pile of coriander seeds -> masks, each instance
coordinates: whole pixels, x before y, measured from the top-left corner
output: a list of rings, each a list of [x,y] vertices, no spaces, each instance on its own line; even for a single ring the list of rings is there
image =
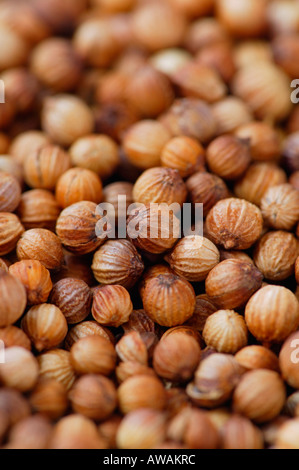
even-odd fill
[[[0,449],[299,449],[299,0],[63,0],[0,0]],[[189,230],[178,212],[190,209]],[[201,208],[201,224],[195,224],[196,208]]]

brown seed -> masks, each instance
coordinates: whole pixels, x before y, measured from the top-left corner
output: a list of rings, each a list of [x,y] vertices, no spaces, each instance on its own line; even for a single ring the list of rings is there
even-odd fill
[[[281,121],[287,117],[291,111],[292,103],[290,99],[289,78],[284,71],[273,63],[264,61],[250,64],[240,69],[235,76],[233,83],[233,92],[247,103],[254,112],[256,117],[263,120],[268,118],[275,121]]]
[[[143,272],[144,265],[141,257],[132,243],[127,240],[108,240],[99,250],[95,252],[93,259],[92,266],[93,273],[97,281],[101,284],[118,284],[128,289],[132,288]]]
[[[192,378],[194,372],[198,365],[200,358],[200,348],[197,341],[192,337],[184,333],[178,333],[167,336],[159,342],[154,351],[153,362],[154,371],[161,377],[172,382],[185,382]]]
[[[38,360],[40,368],[39,378],[43,380],[46,379],[51,379],[56,380],[62,384],[68,390],[71,388],[75,380],[75,373],[71,364],[70,359],[70,352],[60,349],[52,349],[38,356]]]
[[[69,324],[78,323],[85,319],[89,314],[91,309],[92,295],[89,286],[82,280],[70,278],[65,278],[57,282],[52,289],[49,301],[60,309]]]
[[[204,18],[199,18],[190,24],[186,34],[185,43],[187,49],[194,53],[195,53],[204,47],[210,45],[222,43],[226,42],[228,38],[228,34],[223,26],[216,18],[212,17],[202,17]],[[199,4],[196,5],[200,8]],[[184,0],[184,6],[186,3]]]
[[[245,310],[245,319],[249,330],[258,341],[271,342],[281,342],[287,338],[290,334],[298,328],[299,322],[299,303],[294,294],[288,289],[282,286],[271,286],[263,287],[256,292],[247,303]]]
[[[5,155],[5,148],[1,153],[1,132],[0,134],[0,171],[6,173],[10,174],[11,176],[15,177],[21,186],[23,185],[23,169],[21,165],[17,162],[15,158],[13,158],[9,155]]]
[[[17,214],[19,217],[22,224],[24,225],[25,229],[38,228],[43,228],[53,230],[60,212],[58,204],[54,196],[50,191],[41,189],[34,189],[23,193],[22,192],[20,202],[17,208]]]
[[[5,43],[5,47],[2,54],[0,64],[0,70],[9,69],[13,67],[17,67],[22,65],[26,62],[28,55],[29,51],[29,47],[25,40],[18,34],[18,32],[11,28],[3,22],[0,28],[0,39],[3,44]]]
[[[222,449],[264,449],[263,437],[262,433],[258,427],[254,426],[252,422],[244,417],[236,415],[232,415],[225,423],[222,429]]]
[[[17,255],[19,260],[38,260],[48,269],[56,269],[61,266],[63,259],[63,253],[61,244],[59,238],[49,230],[37,228],[28,230],[23,234],[17,244]]]
[[[147,281],[143,296],[143,303],[145,311],[151,319],[160,325],[170,327],[182,324],[191,317],[194,311],[196,298],[193,288],[189,282],[173,274],[163,274]]]
[[[298,449],[298,432],[299,418],[289,419],[279,427],[276,437],[275,442],[275,449]]]
[[[219,252],[215,245],[209,240],[203,237],[195,235],[187,236],[180,240],[169,254],[165,256],[165,260],[169,263],[171,268],[175,273],[191,282],[199,282],[204,280],[212,269],[219,263],[220,257]]]
[[[16,246],[19,239],[24,231],[24,228],[19,219],[16,215],[8,212],[0,213],[0,255],[2,256],[11,252]]]
[[[198,140],[204,144],[209,142],[216,133],[216,127],[217,125],[210,106],[201,100],[193,98],[183,98],[174,101],[173,105],[169,109],[168,111],[160,120],[173,136],[185,135]]]
[[[269,24],[271,31],[275,34],[295,32],[297,31],[298,18],[299,18],[298,10],[298,6],[289,1],[285,2],[280,0],[268,6],[268,12]]]
[[[120,385],[117,391],[120,411],[124,414],[126,414],[134,410],[141,408],[149,408],[157,410],[163,410],[166,404],[166,394],[163,385],[159,379],[155,377],[147,375],[137,375],[126,380]]]
[[[155,333],[155,324],[146,314],[144,310],[133,310],[133,311],[130,316],[128,321],[122,325],[122,327],[125,333],[129,333],[131,331],[136,331],[139,333]]]
[[[185,96],[192,96],[206,101],[210,103],[217,102],[225,96],[227,92],[226,86],[220,75],[216,69],[209,65],[200,63],[196,61],[189,61],[177,70],[171,77],[174,84],[178,85]]]
[[[5,349],[5,362],[0,364],[0,378],[1,382],[4,386],[13,388],[22,392],[27,392],[33,388],[37,381],[39,370],[38,362],[32,353],[23,347],[15,346]]]
[[[148,408],[134,410],[127,414],[122,420],[117,432],[116,440],[118,449],[147,449],[156,448],[156,446],[164,441],[166,433],[166,426],[165,415],[160,411]]]
[[[167,329],[162,335],[160,339],[160,340],[164,340],[166,338],[170,336],[184,334],[195,339],[200,346],[203,346],[203,341],[201,336],[198,330],[194,327],[185,324],[183,325],[177,326],[170,328]]]
[[[224,353],[234,354],[243,347],[247,345],[248,339],[248,331],[243,317],[232,310],[219,310],[208,317],[203,330],[203,338],[207,346],[215,349],[217,352]]]
[[[83,321],[70,329],[65,339],[65,344],[64,342],[65,349],[69,351],[75,342],[76,343],[79,339],[89,336],[95,335],[100,336],[104,338],[113,343],[114,343],[114,337],[110,330],[100,325],[95,321]]]
[[[128,378],[133,377],[140,375],[145,375],[156,376],[155,372],[153,368],[142,364],[139,362],[129,361],[125,361],[127,362],[120,362],[115,371],[117,379],[120,384],[127,380]]]
[[[294,273],[295,263],[296,259],[299,254],[299,246],[298,241],[292,233],[281,231],[273,231],[265,234],[259,241],[254,252],[254,261],[259,270],[261,271],[266,279],[276,281],[280,281],[286,279]]]
[[[154,204],[142,205],[134,211],[127,219],[127,234],[136,248],[144,252],[155,254],[161,254],[173,247],[180,235],[181,228],[179,219],[175,215],[172,207],[162,203],[160,204]]]
[[[54,449],[106,449],[106,443],[99,435],[96,424],[91,420],[79,414],[71,414],[59,420],[54,429],[49,448]]]
[[[102,200],[102,184],[100,179],[95,172],[84,168],[75,167],[70,169],[61,175],[57,182],[55,194],[58,204],[63,208],[65,208],[81,201],[90,201],[99,204]]]
[[[212,109],[212,113],[216,123],[216,134],[219,136],[235,132],[240,126],[245,125],[249,123],[253,120],[253,116],[250,108],[244,101],[237,97],[233,96],[229,96],[213,104],[211,108]]]
[[[196,57],[196,61],[200,64],[211,67],[217,71],[220,76],[226,83],[230,81],[233,77],[236,71],[236,67],[233,55],[233,51],[231,46],[225,41],[222,42],[213,44],[213,43],[204,46],[201,50],[197,51]]]
[[[70,155],[58,146],[49,144],[41,147],[34,152],[28,154],[24,162],[24,179],[29,186],[33,188],[53,190],[60,176],[71,167]]]
[[[268,41],[261,39],[256,39],[254,40],[244,41],[240,42],[235,46],[234,51],[234,58],[237,68],[240,69],[258,61],[267,62],[273,62],[273,55],[271,47]]]
[[[203,148],[197,140],[186,136],[180,136],[171,138],[169,141],[164,147],[161,154],[161,162],[162,166],[178,170],[182,178],[185,178],[191,175],[196,171],[204,169],[205,159],[204,161],[205,152]]]
[[[220,245],[229,250],[233,249],[242,250],[250,248],[258,239],[262,233],[263,221],[260,210],[254,205],[244,200],[234,198],[230,198],[219,201],[210,211],[207,217],[206,222],[207,235],[215,244]]]
[[[180,44],[185,33],[186,25],[185,17],[179,13],[176,9],[172,8],[169,4],[159,3],[141,5],[141,6],[135,10],[132,19],[133,33],[139,44],[152,51],[173,47]],[[168,19],[167,25],[162,19],[167,17]],[[155,35],[152,34],[153,30],[157,31]]]
[[[156,264],[158,265],[149,266],[151,267],[147,268],[142,276],[141,280],[138,285],[140,297],[143,298],[143,295],[146,284],[149,280],[156,277],[161,274],[173,274],[173,272],[169,266],[165,264]],[[154,325],[154,321],[153,323],[151,319],[152,324]],[[133,314],[130,317],[131,320]]]
[[[264,162],[266,163],[255,163],[250,166],[244,176],[235,184],[234,190],[237,197],[245,199],[259,206],[263,197],[270,187],[286,183],[287,179],[284,170],[273,163]]]
[[[91,66],[96,68],[109,66],[115,58],[121,49],[119,42],[117,41],[114,33],[111,27],[111,22],[105,18],[98,18],[89,18],[82,22],[76,30],[73,40],[74,48],[81,58]],[[86,135],[89,132],[85,132]]]
[[[117,401],[117,396],[115,387],[112,381],[103,376],[99,375],[86,374],[76,381],[69,394],[70,401],[75,412],[94,420],[99,421],[105,420],[107,418],[111,415],[116,407]]]
[[[271,350],[259,345],[251,345],[241,349],[235,356],[235,359],[244,367],[248,369],[268,369],[273,370],[279,372],[278,360],[277,356]]]
[[[118,147],[112,139],[106,135],[101,135],[93,134],[79,139],[71,146],[70,151],[72,162],[75,166],[85,168],[94,172],[101,178],[106,179],[113,174],[119,163]]]
[[[92,133],[94,126],[94,122],[92,112],[83,100],[75,96],[69,95],[56,95],[45,99],[41,117],[43,130],[59,145],[66,146],[73,144],[77,139],[88,134]]]
[[[230,259],[235,259],[240,260],[251,264],[255,264],[254,263],[251,257],[247,254],[245,252],[232,250],[220,250],[220,261],[224,261]]]
[[[232,180],[239,178],[246,170],[250,163],[251,157],[247,143],[231,135],[224,135],[219,137],[212,142],[207,149],[206,159],[209,167],[212,172],[225,179]]]
[[[101,217],[96,210],[97,206],[96,203],[89,201],[80,201],[64,209],[58,218],[56,226],[56,232],[61,242],[67,250],[78,255],[82,255],[87,254],[93,251],[103,244],[105,238],[98,237],[97,228],[98,221],[101,223]]]
[[[229,309],[239,308],[246,304],[246,303],[253,293],[261,287],[263,278],[261,272],[252,264],[236,259],[229,259],[224,261],[223,261],[213,268],[208,275],[205,285],[207,294],[211,300],[211,302],[220,308]]]
[[[167,432],[168,438],[169,438],[175,441],[184,443],[188,449],[217,449],[219,445],[219,436],[216,428],[210,419],[208,413],[204,411],[189,407],[187,407],[177,414],[170,422]]]
[[[92,311],[92,315],[97,322],[104,325],[117,327],[126,322],[127,322],[130,315],[132,313],[133,307],[128,291],[123,287],[119,285],[108,285],[101,287],[97,287],[94,292],[93,296]]]
[[[278,373],[270,370],[260,369],[250,371],[244,374],[234,392],[233,399],[233,409],[234,411],[243,415],[255,422],[260,423],[270,421],[278,416],[284,404],[286,397],[286,392],[284,384]]]
[[[62,343],[67,333],[67,323],[61,311],[56,306],[48,304],[41,304],[33,307],[29,310],[23,318],[21,324],[23,329],[30,339],[37,351],[41,351],[46,349],[50,349],[57,346]]]
[[[27,301],[29,305],[41,304],[46,302],[52,288],[52,283],[49,271],[37,260],[24,260],[13,264],[9,267],[9,271],[12,275],[20,280],[24,286],[26,290],[27,296]]]
[[[244,0],[243,4],[241,9],[235,8],[237,4],[235,0],[218,0],[216,12],[218,19],[233,37],[255,37],[262,34],[266,26],[266,22],[267,4],[266,0]]]
[[[181,205],[186,201],[187,191],[184,183],[178,171],[170,168],[165,168],[157,167],[149,169],[142,173],[140,177],[137,180],[133,188],[133,198],[135,202],[143,204],[156,203],[165,203],[169,205],[173,203],[177,203]]]
[[[2,387],[0,391],[0,411],[6,421],[6,425],[7,429],[12,426],[26,417],[30,415],[31,411],[28,401],[22,393],[12,388]]]
[[[3,270],[0,270],[0,296],[1,300],[0,307],[0,327],[5,327],[10,325],[16,322],[22,315],[25,309],[26,305],[26,291],[21,281]]]
[[[295,224],[299,219],[299,190],[294,189],[290,184],[284,184],[282,185],[274,186],[268,189],[261,201],[261,210],[265,221],[271,228],[285,230],[291,230]]]
[[[280,155],[280,141],[278,132],[273,127],[266,123],[257,121],[246,124],[241,126],[235,131],[235,135],[240,139],[249,140],[250,152],[251,156],[254,161],[267,161],[276,160]]]
[[[69,40],[60,38],[49,38],[39,43],[32,52],[31,59],[31,70],[43,85],[56,91],[57,92],[64,92],[72,90],[77,85],[80,78],[82,65],[80,59]]]
[[[8,443],[6,448],[11,449],[47,449],[49,444],[52,433],[52,425],[49,420],[44,416],[38,415],[34,415],[24,419],[16,424],[11,430],[8,437]]]
[[[11,100],[16,106],[16,110],[20,113],[24,113],[29,112],[33,110],[36,103],[38,94],[40,91],[40,86],[36,78],[28,69],[21,67],[16,67],[5,71],[1,74],[1,78],[5,85],[5,90],[6,100]]]
[[[143,340],[142,334],[136,331],[130,331],[121,338],[116,345],[116,350],[117,354],[121,361],[128,362],[136,362],[142,365],[148,365],[148,353],[146,344]]]
[[[154,167],[160,164],[160,158],[162,150],[165,145],[170,139],[171,135],[165,126],[157,121],[149,120],[141,120],[128,129],[124,137],[123,142],[124,151],[130,162],[135,166],[142,169],[146,169]]]
[[[186,184],[189,194],[192,203],[195,204],[199,203],[203,204],[203,216],[205,217],[213,206],[220,200],[228,198],[229,194],[228,189],[225,183],[222,179],[217,176],[207,172],[197,172],[192,175],[186,182]]]
[[[84,337],[75,342],[71,348],[70,352],[71,354],[71,362],[77,374],[95,374],[110,375],[116,367],[116,353],[114,347],[110,341],[98,335],[93,335]]]
[[[26,334],[19,328],[15,326],[11,325],[0,329],[0,340],[3,341],[5,348],[8,348],[14,346],[19,346],[29,350],[31,350],[31,344],[30,340]]]
[[[189,384],[186,390],[189,397],[196,405],[208,408],[214,408],[226,402],[231,396],[242,375],[245,370],[235,359],[232,355],[226,354],[214,353],[209,356],[202,359],[197,370],[195,371],[194,382]]]
[[[43,380],[38,383],[32,391],[29,398],[30,403],[33,409],[40,414],[49,418],[55,420],[63,416],[68,406],[67,392],[64,386],[59,382],[55,380]]]
[[[0,212],[13,212],[17,207],[19,203],[21,196],[21,188],[19,183],[16,178],[12,175],[6,172],[0,171]]]
[[[145,64],[144,66],[137,69],[135,73],[130,78],[125,89],[125,97],[130,107],[137,110],[137,111],[142,117],[153,118],[157,116],[168,109],[172,103],[174,98],[173,90],[169,79],[163,74],[150,65]]]
[[[14,158],[18,163],[23,165],[28,155],[34,154],[40,149],[45,146],[51,145],[51,139],[44,133],[41,131],[30,130],[32,131],[26,131],[21,133],[13,139],[12,143],[10,147],[9,152]]]

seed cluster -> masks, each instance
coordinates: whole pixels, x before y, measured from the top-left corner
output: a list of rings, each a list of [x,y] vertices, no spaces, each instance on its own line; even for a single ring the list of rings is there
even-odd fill
[[[293,102],[299,95],[290,83],[299,77],[299,0],[2,0],[0,4],[0,84],[4,84],[5,102],[0,105],[0,447],[8,449],[219,449],[299,448],[299,109]],[[97,205],[103,201],[125,226],[127,237],[110,237],[112,229]],[[193,216],[188,233],[183,232],[177,209],[188,203]],[[195,204],[203,204],[203,233],[193,233]],[[125,196],[125,206],[118,206],[118,196]]]

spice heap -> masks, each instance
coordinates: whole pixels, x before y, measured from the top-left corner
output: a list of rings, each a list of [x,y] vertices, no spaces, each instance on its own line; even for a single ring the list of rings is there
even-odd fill
[[[290,84],[299,77],[299,0],[7,0],[0,1],[0,79],[6,101],[0,105],[0,445],[4,448],[191,449],[228,449],[299,448],[299,106],[299,93]],[[203,233],[180,233],[181,222],[171,208],[186,205],[203,204]],[[111,228],[99,206],[103,201],[127,226],[124,235],[111,236]],[[127,215],[126,209],[133,203],[141,204]],[[137,237],[130,229],[139,227]],[[126,205],[117,204],[121,195]]]

